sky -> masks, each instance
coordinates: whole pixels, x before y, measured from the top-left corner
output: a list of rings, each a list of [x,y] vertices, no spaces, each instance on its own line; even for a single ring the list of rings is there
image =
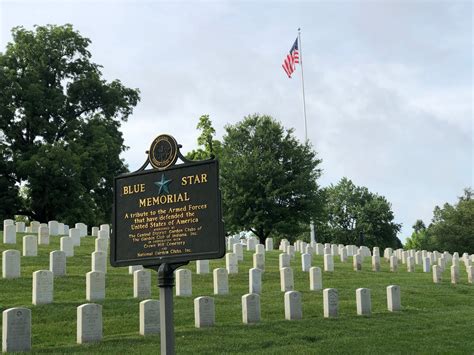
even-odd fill
[[[396,223],[402,223],[401,240],[411,235],[414,222],[419,218],[429,225],[435,205],[455,203],[465,187],[474,186],[473,101],[473,3],[469,1],[150,1],[75,0],[46,1],[0,0],[0,53],[11,39],[10,28],[20,25],[31,30],[36,25],[71,23],[83,36],[91,39],[92,60],[103,66],[102,72],[106,80],[120,79],[124,85],[141,90],[141,99],[129,121],[122,125],[125,143],[130,148],[122,155],[131,171],[138,169],[146,159],[145,152],[157,135],[164,133],[174,136],[186,152],[196,148],[198,117],[209,114],[220,140],[225,133],[225,126],[237,123],[250,113],[269,114],[288,128],[303,142],[305,137],[301,72],[304,71],[308,139],[322,161],[323,174],[319,181],[320,186],[335,184],[344,176],[386,198],[392,205]],[[301,54],[303,66],[298,68],[290,80],[280,66],[297,36],[297,28],[301,28]]]

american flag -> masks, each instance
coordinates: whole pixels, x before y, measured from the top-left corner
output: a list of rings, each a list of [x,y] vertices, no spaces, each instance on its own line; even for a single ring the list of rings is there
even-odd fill
[[[296,68],[296,64],[300,63],[299,62],[298,37],[296,39],[288,54],[284,60],[282,67],[290,79],[292,74],[294,72]]]

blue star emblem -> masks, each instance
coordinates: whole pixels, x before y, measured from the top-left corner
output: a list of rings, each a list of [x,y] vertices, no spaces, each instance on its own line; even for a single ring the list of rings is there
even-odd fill
[[[163,193],[169,194],[169,184],[170,184],[172,180],[170,179],[166,179],[164,174],[162,174],[161,179],[161,180],[153,183],[160,188],[158,194],[160,195]]]

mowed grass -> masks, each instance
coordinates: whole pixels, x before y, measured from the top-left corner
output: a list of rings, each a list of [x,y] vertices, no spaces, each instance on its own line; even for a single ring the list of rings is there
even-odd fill
[[[414,273],[408,273],[404,264],[396,273],[390,273],[388,263],[382,258],[382,272],[372,272],[370,258],[365,259],[362,272],[353,271],[352,262],[342,263],[335,257],[335,273],[323,273],[323,288],[336,288],[339,292],[339,317],[335,319],[323,319],[322,291],[314,292],[309,290],[309,274],[301,271],[301,258],[299,252],[291,262],[295,279],[295,290],[302,292],[303,319],[298,321],[284,320],[284,295],[281,291],[278,264],[279,250],[266,253],[266,268],[262,277],[263,289],[261,296],[261,323],[254,325],[243,325],[241,310],[241,296],[248,293],[248,271],[252,266],[252,252],[245,251],[244,261],[239,263],[239,274],[229,276],[230,295],[213,296],[212,268],[225,267],[225,259],[211,260],[210,265],[211,274],[195,275],[195,262],[184,267],[192,270],[193,297],[174,297],[176,349],[177,354],[250,353],[287,354],[336,353],[474,353],[474,285],[467,283],[467,274],[462,262],[460,269],[460,283],[451,286],[449,268],[444,272],[442,284],[432,284],[432,273],[423,273],[420,265]],[[32,306],[32,272],[49,268],[49,251],[59,250],[59,237],[51,237],[50,246],[39,246],[38,257],[21,257],[21,278],[9,280],[0,279],[0,312],[11,307],[23,306],[32,309],[32,345],[34,353],[84,353],[137,354],[160,353],[160,336],[139,336],[139,300],[133,298],[133,276],[128,274],[128,268],[112,268],[109,264],[106,280],[106,301],[100,302],[103,307],[103,340],[98,344],[76,345],[76,307],[85,303],[85,275],[91,268],[91,254],[94,250],[94,237],[82,238],[80,247],[75,247],[75,256],[67,260],[67,276],[54,279],[54,304]],[[199,296],[211,296],[215,298],[216,324],[213,328],[199,329],[194,328],[193,299]],[[360,287],[371,288],[373,314],[369,317],[356,316],[355,290]],[[386,287],[393,284],[400,285],[403,311],[394,313],[386,310]],[[0,252],[9,249],[22,250],[22,234],[18,234],[16,246],[0,244]],[[159,299],[156,272],[152,270],[152,298]],[[312,265],[323,268],[322,256],[314,256]]]

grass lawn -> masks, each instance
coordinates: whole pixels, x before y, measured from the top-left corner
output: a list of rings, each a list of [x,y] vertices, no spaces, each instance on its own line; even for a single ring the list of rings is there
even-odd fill
[[[365,259],[362,272],[352,271],[352,262],[342,263],[335,257],[335,273],[323,273],[323,288],[337,288],[339,295],[339,317],[335,319],[323,319],[322,291],[314,292],[309,290],[309,274],[301,271],[301,260],[299,252],[291,262],[295,280],[295,290],[302,292],[303,320],[287,322],[284,318],[284,294],[280,290],[278,263],[279,251],[266,252],[266,269],[262,276],[261,313],[262,321],[256,325],[243,325],[241,311],[241,296],[248,293],[248,269],[252,267],[252,253],[245,251],[244,261],[239,264],[239,274],[229,276],[230,295],[220,296],[213,295],[212,269],[225,266],[225,259],[210,261],[210,275],[195,275],[195,262],[185,266],[192,270],[193,297],[174,297],[176,349],[177,354],[245,353],[289,354],[334,353],[474,353],[474,285],[467,283],[467,274],[462,261],[460,265],[460,284],[450,285],[449,266],[444,273],[442,284],[432,284],[432,273],[423,273],[421,266],[416,265],[416,273],[407,273],[405,265],[399,265],[399,272],[390,273],[388,263],[381,257],[382,269],[379,273],[372,272],[370,258]],[[85,275],[91,268],[91,254],[94,250],[94,237],[82,238],[80,247],[75,247],[75,256],[67,260],[67,276],[54,279],[54,304],[32,306],[32,272],[49,268],[49,251],[59,250],[59,237],[51,237],[49,246],[38,246],[38,257],[21,257],[21,278],[9,280],[0,279],[0,311],[13,307],[22,306],[32,309],[32,345],[34,353],[82,353],[139,354],[158,353],[160,348],[159,336],[139,336],[139,300],[133,299],[133,276],[128,274],[128,268],[112,268],[109,264],[106,279],[106,301],[100,302],[103,306],[103,341],[90,345],[76,345],[76,307],[87,302],[85,298]],[[214,296],[216,310],[216,326],[199,330],[194,327],[193,299],[198,296]],[[373,314],[369,317],[356,316],[355,290],[360,287],[371,288]],[[386,287],[393,284],[400,285],[403,311],[394,313],[386,310]],[[0,252],[9,249],[22,250],[22,234],[18,234],[16,245],[0,245]],[[159,294],[156,272],[152,271],[152,298],[157,299]],[[312,266],[324,267],[322,256],[314,256]]]

